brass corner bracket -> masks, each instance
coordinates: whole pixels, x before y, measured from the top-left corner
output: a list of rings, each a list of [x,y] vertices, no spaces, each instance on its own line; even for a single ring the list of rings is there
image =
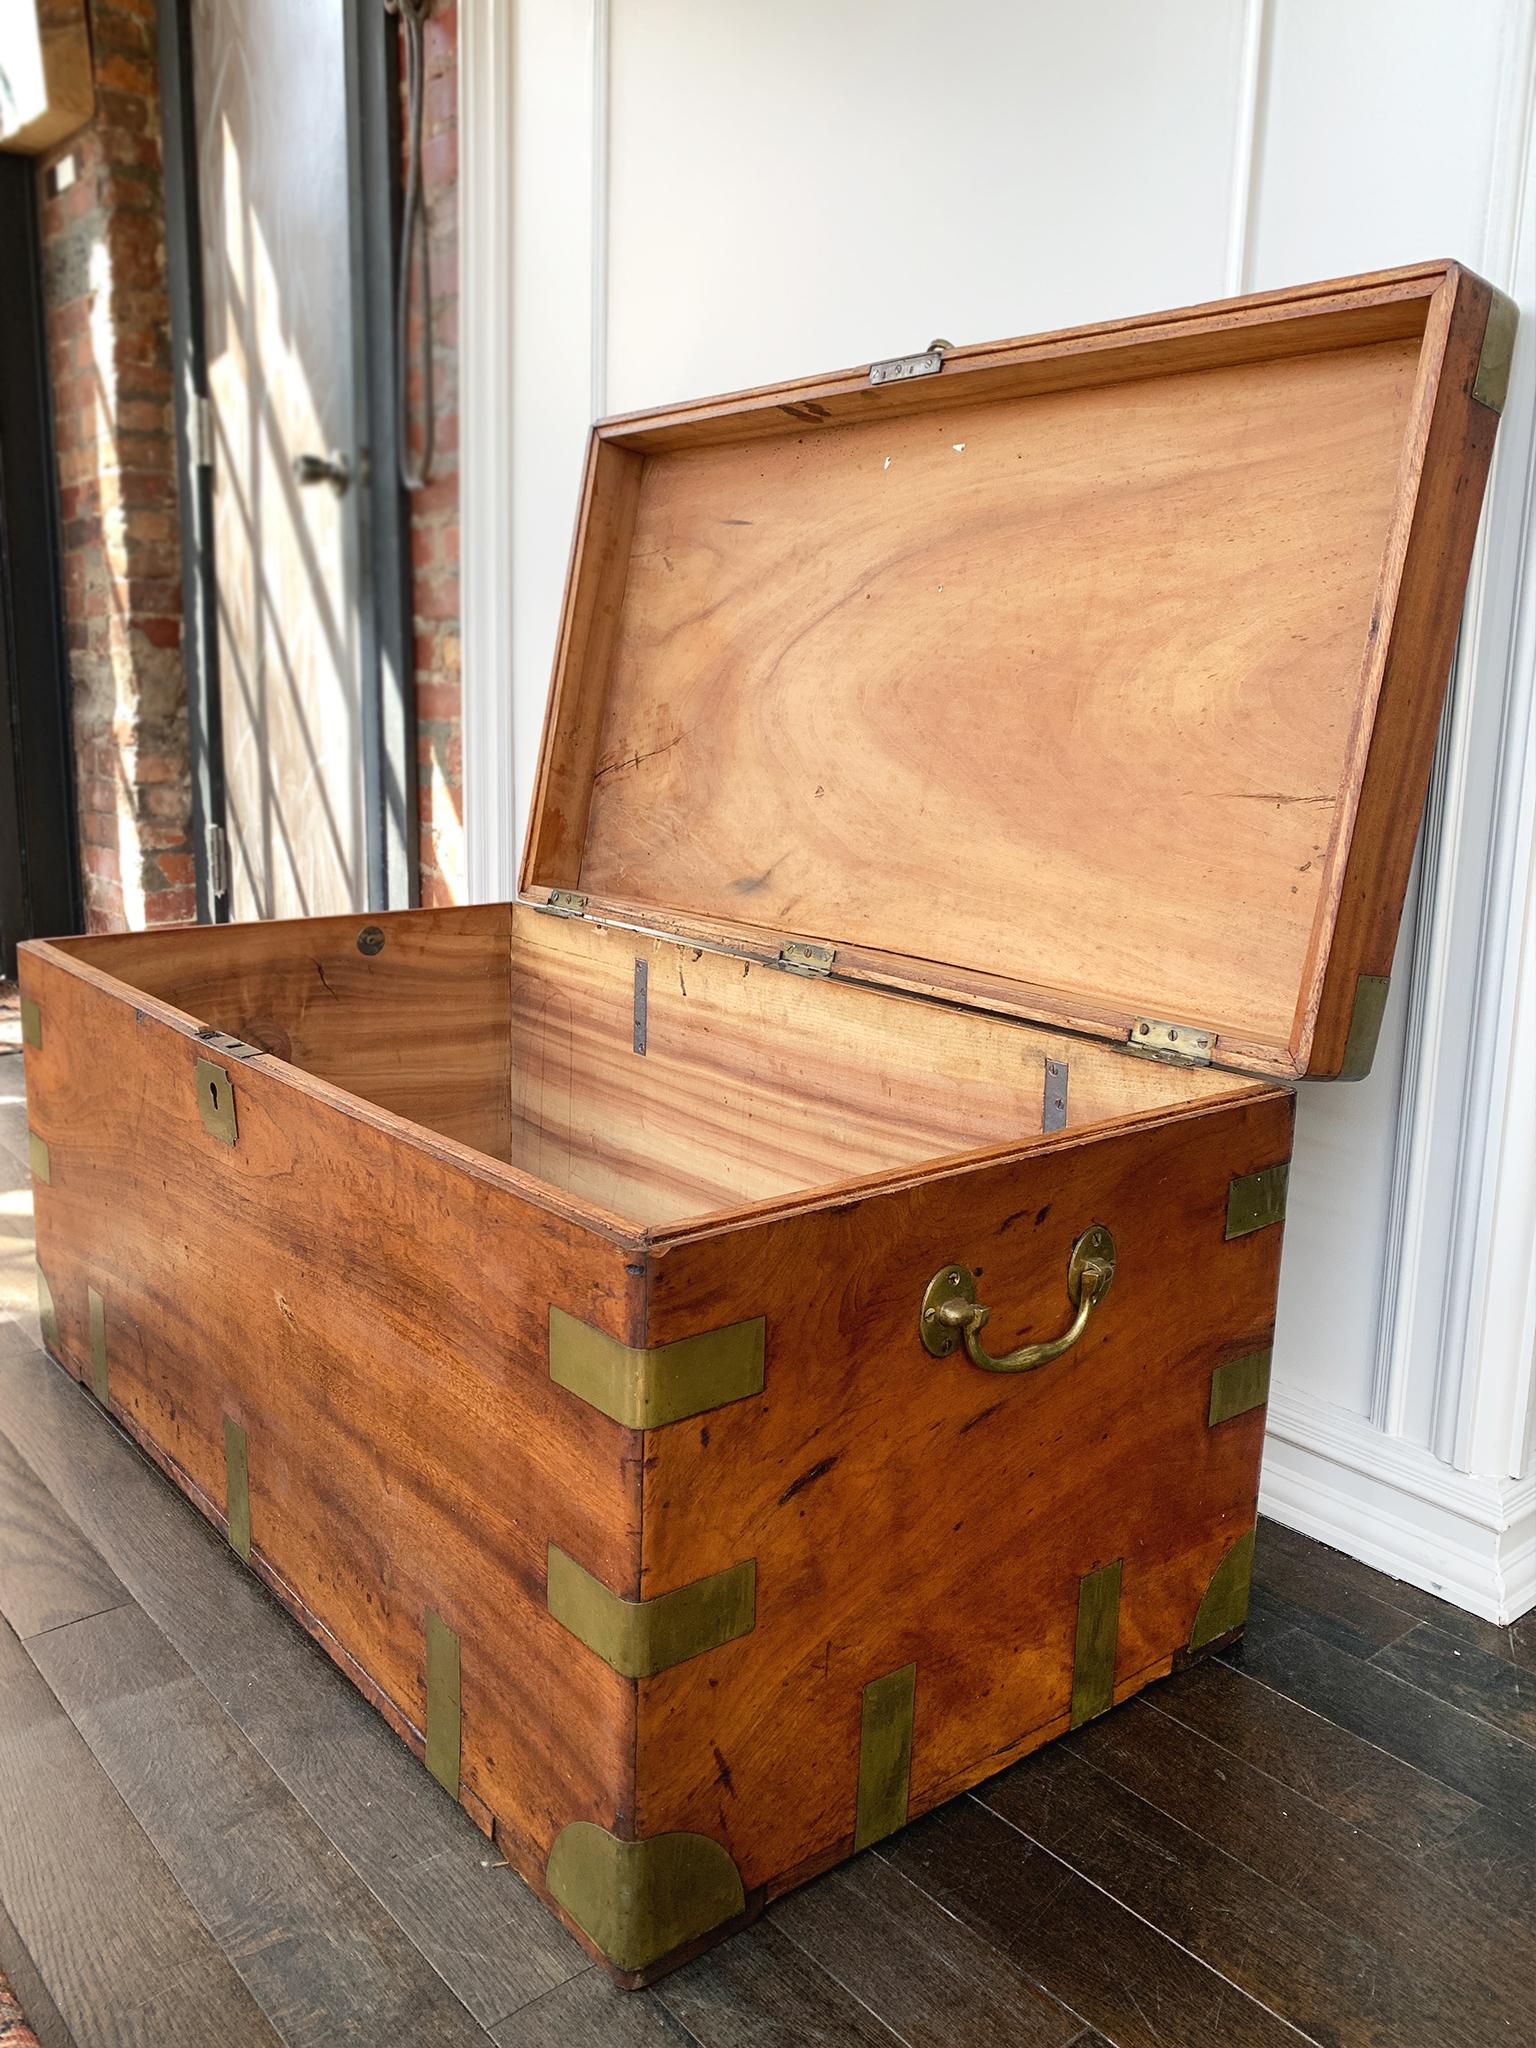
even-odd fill
[[[630,1600],[615,1593],[555,1544],[548,1545],[547,1603],[551,1616],[625,1678],[650,1677],[750,1632],[755,1624],[756,1562],[750,1558],[715,1574],[648,1599]]]
[[[1229,1188],[1226,1215],[1225,1238],[1231,1240],[1282,1222],[1285,1216],[1288,1186],[1289,1161],[1232,1179]]]
[[[647,1970],[745,1913],[747,1903],[741,1875],[726,1847],[711,1838],[693,1833],[665,1833],[633,1841],[621,1840],[596,1823],[581,1821],[566,1825],[551,1846],[544,1882],[551,1898],[614,1968],[628,1973]]]
[[[1187,1646],[1192,1653],[1240,1627],[1246,1619],[1249,1604],[1256,1532],[1250,1527],[1225,1553],[1212,1576],[1198,1608]]]
[[[23,1044],[35,1050],[41,1050],[43,1045],[43,1030],[41,1009],[35,999],[23,995],[20,999],[20,1017]]]
[[[51,1155],[48,1143],[29,1127],[28,1134],[28,1153],[30,1170],[34,1178],[42,1184],[51,1184]]]
[[[628,1346],[551,1304],[549,1312],[549,1369],[552,1380],[629,1429],[657,1428],[762,1392],[764,1383],[765,1319],[758,1317],[650,1349]]]
[[[1211,1428],[1264,1405],[1268,1399],[1271,1374],[1272,1349],[1263,1348],[1226,1361],[1213,1370],[1207,1420]]]

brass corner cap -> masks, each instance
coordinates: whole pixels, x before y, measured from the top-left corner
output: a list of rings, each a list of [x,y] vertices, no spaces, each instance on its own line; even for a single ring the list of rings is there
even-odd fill
[[[1509,295],[1495,287],[1492,292],[1471,396],[1496,412],[1502,412],[1507,395],[1519,318],[1518,306]]]
[[[758,1317],[650,1349],[629,1346],[551,1304],[549,1312],[549,1367],[552,1380],[620,1423],[635,1430],[657,1428],[762,1392],[764,1381],[765,1319]]]
[[[547,1605],[550,1615],[625,1678],[649,1677],[747,1634],[755,1625],[756,1562],[750,1558],[717,1573],[649,1599],[629,1600],[614,1592],[554,1543],[548,1547]]]
[[[611,1964],[624,1971],[645,1970],[745,1912],[746,1900],[742,1879],[729,1852],[717,1841],[695,1833],[666,1833],[634,1841],[621,1840],[594,1822],[573,1822],[560,1832],[550,1850],[546,1872],[547,1892]]]
[[[1225,1553],[1212,1576],[1198,1608],[1191,1631],[1188,1648],[1195,1651],[1242,1625],[1246,1618],[1249,1604],[1256,1532],[1250,1527]]]
[[[1364,1079],[1369,1073],[1374,1061],[1390,989],[1390,977],[1361,974],[1357,979],[1356,995],[1338,1077],[1344,1080]]]

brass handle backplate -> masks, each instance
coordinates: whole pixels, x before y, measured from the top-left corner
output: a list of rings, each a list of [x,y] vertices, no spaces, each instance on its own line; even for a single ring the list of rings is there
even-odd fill
[[[971,1363],[986,1371],[1020,1373],[1046,1365],[1066,1352],[1083,1335],[1093,1311],[1104,1300],[1115,1273],[1116,1243],[1108,1227],[1095,1224],[1079,1236],[1072,1248],[1067,1271],[1067,1293],[1077,1313],[1061,1337],[994,1358],[982,1347],[981,1332],[992,1312],[977,1300],[975,1273],[959,1263],[943,1267],[928,1284],[922,1303],[919,1328],[924,1346],[935,1357],[947,1357],[962,1340]]]

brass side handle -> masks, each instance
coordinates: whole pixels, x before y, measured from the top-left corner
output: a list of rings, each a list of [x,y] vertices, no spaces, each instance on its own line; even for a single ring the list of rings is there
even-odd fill
[[[1068,1328],[1055,1340],[1024,1347],[1000,1357],[992,1358],[981,1343],[981,1333],[992,1311],[978,1301],[975,1274],[960,1263],[944,1267],[933,1277],[924,1293],[919,1326],[924,1347],[935,1357],[947,1357],[961,1340],[972,1363],[983,1370],[1010,1373],[1034,1370],[1063,1355],[1083,1334],[1093,1313],[1106,1296],[1116,1268],[1116,1245],[1109,1228],[1095,1224],[1079,1236],[1073,1246],[1067,1269],[1067,1292],[1076,1312]]]

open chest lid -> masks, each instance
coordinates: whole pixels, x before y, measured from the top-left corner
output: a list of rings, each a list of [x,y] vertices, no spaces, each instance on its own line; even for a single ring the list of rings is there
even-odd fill
[[[605,422],[593,434],[522,878],[524,899],[800,967],[1010,1013],[1178,1057],[1274,1076],[1364,1073],[1374,1047],[1513,338],[1513,306],[1459,265],[1440,263],[1032,339],[960,348]]]

